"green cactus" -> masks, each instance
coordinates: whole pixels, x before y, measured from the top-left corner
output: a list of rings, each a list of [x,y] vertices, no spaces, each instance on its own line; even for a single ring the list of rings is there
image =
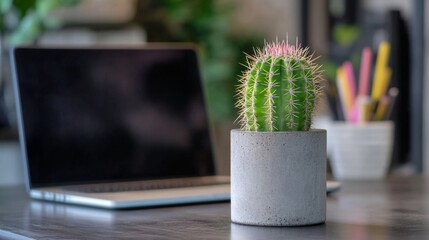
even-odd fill
[[[240,80],[240,84],[238,90],[238,100],[236,105],[239,109],[239,116],[238,120],[245,131],[308,131],[311,126],[313,113],[319,95],[321,91],[320,82],[321,78],[320,69],[321,66],[316,64],[313,57],[308,48],[301,48],[299,44],[291,45],[284,41],[280,42],[276,41],[271,43],[266,43],[263,49],[257,49],[254,56],[247,55],[247,68]]]

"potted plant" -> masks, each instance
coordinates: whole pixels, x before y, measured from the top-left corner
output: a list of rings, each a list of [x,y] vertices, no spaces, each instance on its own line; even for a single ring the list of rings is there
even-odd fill
[[[308,48],[301,48],[299,44],[289,45],[287,41],[267,43],[262,49],[257,49],[254,56],[247,55],[248,63],[247,69],[241,78],[238,90],[238,101],[240,130],[231,130],[231,221],[237,223],[254,225],[275,226],[298,226],[322,223],[326,220],[326,130],[311,129],[312,118],[314,109],[321,91],[320,82],[321,78],[320,66],[315,63]]]

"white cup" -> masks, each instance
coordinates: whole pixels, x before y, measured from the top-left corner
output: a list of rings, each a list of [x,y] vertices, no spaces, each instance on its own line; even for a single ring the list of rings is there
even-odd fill
[[[381,122],[371,122],[360,124],[355,124],[344,122],[333,122],[328,129],[328,143],[330,150],[329,157],[332,170],[335,178],[339,180],[352,179],[381,179],[386,176],[392,156],[394,125],[392,121],[383,121]]]

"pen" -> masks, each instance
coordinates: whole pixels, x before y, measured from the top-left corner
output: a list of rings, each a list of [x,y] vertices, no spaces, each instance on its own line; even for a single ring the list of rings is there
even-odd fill
[[[391,69],[390,71],[386,71],[387,66],[389,58],[390,46],[391,45],[387,42],[383,41],[380,45],[379,47],[377,59],[373,85],[372,94],[371,98],[375,101],[379,101],[384,94],[383,90],[385,91],[387,87],[387,80],[390,79],[390,76],[387,78],[386,74],[391,74]]]
[[[369,96],[358,96],[356,102],[357,107],[358,105],[358,122],[360,123],[364,123],[370,120],[371,109],[372,105],[371,104],[371,100]]]
[[[399,92],[398,88],[394,87],[393,86],[390,90],[389,88],[388,95],[390,99],[390,102],[388,110],[385,116],[385,120],[389,120],[391,117],[394,106],[396,102],[396,100],[398,96]]]
[[[341,66],[337,70],[337,86],[339,97],[340,95],[342,109],[343,111],[343,115],[346,120],[348,120],[349,113],[352,107],[353,103],[353,102],[347,80],[344,70]]]
[[[356,96],[356,85],[355,80],[352,63],[350,61],[346,61],[345,63],[344,61],[343,67],[348,84],[349,92],[351,93],[349,93],[352,100],[352,103],[354,103]]]
[[[358,95],[363,96],[369,96],[369,83],[370,75],[372,60],[372,52],[370,48],[369,47],[365,47],[362,52],[361,62],[360,66],[359,87],[359,91]]]
[[[389,105],[390,101],[389,97],[387,96],[383,96],[379,102],[377,109],[375,113],[374,120],[376,121],[380,121],[384,119],[388,110]]]

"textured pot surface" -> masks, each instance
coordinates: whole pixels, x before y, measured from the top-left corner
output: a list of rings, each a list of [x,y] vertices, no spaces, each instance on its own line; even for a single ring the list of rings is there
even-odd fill
[[[331,145],[330,161],[333,172],[335,178],[340,180],[369,179],[381,179],[386,177],[391,161],[394,136],[394,123],[390,121],[380,121],[376,122],[370,122],[363,124],[356,124],[344,122],[334,122],[329,128],[328,141]]]
[[[322,223],[326,220],[326,130],[312,130],[305,132],[249,132],[237,130],[231,130],[231,220],[236,223],[255,225],[276,226],[298,226]]]

